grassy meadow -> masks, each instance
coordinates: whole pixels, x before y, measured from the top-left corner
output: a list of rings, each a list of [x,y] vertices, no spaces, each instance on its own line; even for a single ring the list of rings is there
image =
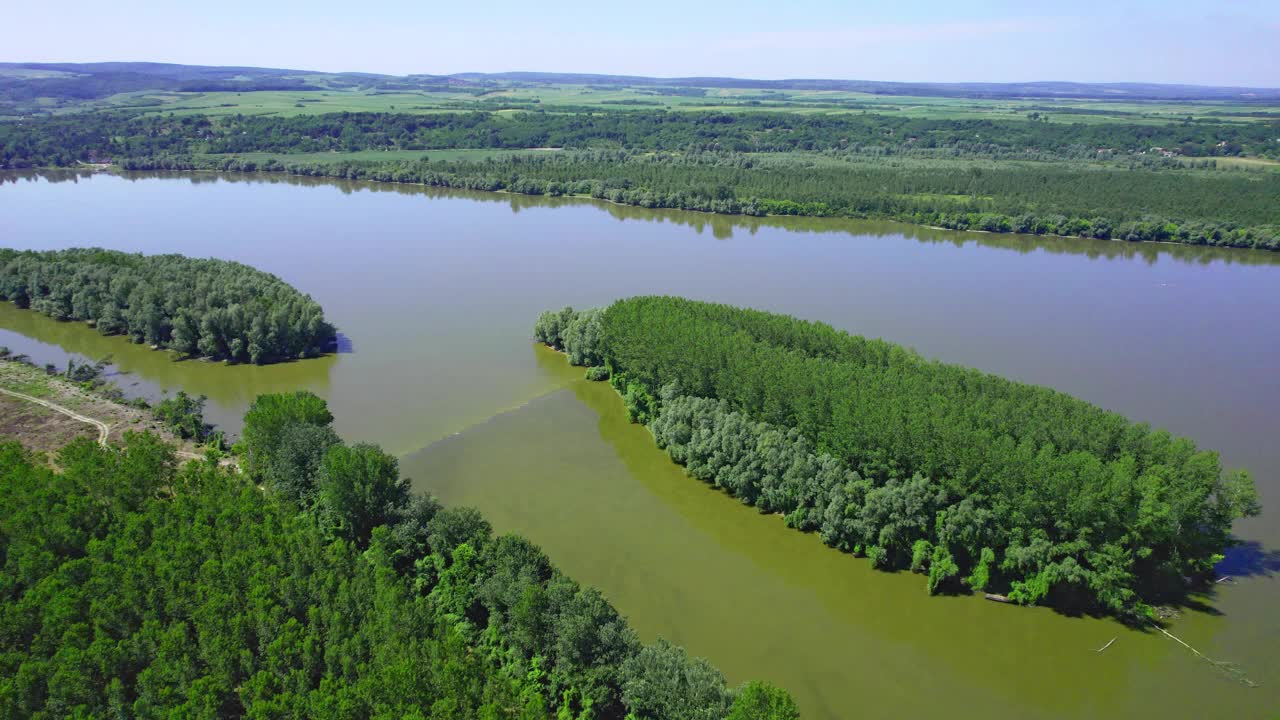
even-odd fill
[[[1180,122],[1187,118],[1246,123],[1280,118],[1280,112],[1273,108],[1221,102],[1187,102],[1183,103],[1065,99],[982,99],[875,95],[846,91],[707,88],[700,89],[557,84],[512,84],[497,86],[488,91],[409,91],[397,92],[342,89],[307,91],[199,92],[147,91],[121,94],[60,109],[62,113],[96,109],[126,109],[136,111],[219,116],[234,114],[288,116],[342,112],[432,113],[465,110],[619,111],[645,109],[735,112],[786,110],[799,113],[884,113],[906,117],[948,119],[1025,119],[1034,112],[1051,122],[1074,123],[1141,122],[1161,123]]]

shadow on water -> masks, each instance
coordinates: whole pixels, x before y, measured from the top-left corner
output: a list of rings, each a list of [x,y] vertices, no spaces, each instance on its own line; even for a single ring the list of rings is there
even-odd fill
[[[1229,577],[1270,577],[1280,572],[1280,550],[1264,548],[1258,541],[1246,541],[1228,550],[1223,561],[1216,566],[1220,576]]]
[[[333,351],[339,354],[351,354],[355,353],[354,344],[351,337],[341,332],[337,332],[333,341]]]
[[[1233,583],[1236,579],[1255,578],[1268,578],[1280,573],[1280,550],[1268,549],[1256,541],[1243,541],[1225,551],[1223,560],[1215,566],[1215,576],[1188,590],[1164,599],[1164,605],[1178,612],[1188,612],[1217,617],[1227,615],[1213,604],[1217,600],[1224,583]],[[1142,629],[1148,629],[1144,620]]]
[[[206,411],[219,426],[232,432],[237,431],[245,408],[258,394],[290,391],[303,386],[324,394],[330,386],[330,375],[340,356],[332,353],[315,358],[262,365],[242,364],[231,365],[200,360],[179,360],[173,353],[153,350],[131,342],[123,336],[104,336],[82,322],[61,322],[29,310],[20,309],[8,302],[0,302],[0,345],[8,346],[13,352],[29,355],[38,364],[52,363],[63,368],[72,357],[78,362],[110,359],[109,377],[124,390],[126,397],[156,401],[172,390],[182,389],[194,395],[206,395],[210,403]]]

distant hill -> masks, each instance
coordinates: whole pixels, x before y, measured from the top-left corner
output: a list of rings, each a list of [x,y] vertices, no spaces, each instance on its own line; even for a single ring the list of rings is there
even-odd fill
[[[663,78],[592,74],[523,72],[396,76],[366,73],[333,73],[288,69],[204,66],[141,62],[104,62],[100,63],[0,63],[0,103],[11,108],[34,104],[40,99],[52,100],[55,104],[93,100],[125,92],[152,91],[196,92],[285,90],[296,91],[353,89],[384,91],[420,91],[474,89],[478,91],[499,86],[552,84],[642,87],[764,89],[773,90],[829,90],[887,95],[971,98],[1052,98],[1169,101],[1226,101],[1269,104],[1280,102],[1280,89],[1132,83],[1031,82],[1027,83],[913,83],[826,79],[765,80],[715,77]]]
[[[1280,88],[1256,88],[1137,83],[1085,83],[1052,81],[1019,83],[911,83],[855,80],[819,79],[766,80],[714,77],[659,78],[636,76],[523,72],[501,73],[459,73],[450,77],[482,82],[487,81],[522,82],[540,84],[572,84],[792,90],[827,90],[887,95],[957,97],[968,98],[1058,98],[1134,100],[1217,100],[1273,102],[1280,100]]]
[[[242,67],[216,67],[134,62],[106,62],[102,63],[0,63],[0,99],[13,102],[42,97],[61,99],[88,100],[125,92],[164,90],[200,92],[223,90],[287,90],[320,89],[319,85],[306,80],[315,73],[305,71]]]

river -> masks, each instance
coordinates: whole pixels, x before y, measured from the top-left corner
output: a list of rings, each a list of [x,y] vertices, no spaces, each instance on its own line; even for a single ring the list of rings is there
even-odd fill
[[[603,203],[269,176],[64,174],[0,176],[0,246],[45,249],[86,246],[233,259],[276,274],[318,300],[344,335],[342,352],[325,358],[260,368],[185,361],[0,303],[0,343],[42,362],[111,355],[127,393],[152,398],[177,389],[209,396],[208,417],[229,429],[257,393],[308,388],[327,398],[343,437],[377,442],[398,455],[416,488],[482,510],[498,529],[528,535],[574,578],[601,588],[646,640],[664,636],[715,662],[734,682],[761,677],[790,689],[808,718],[887,717],[1020,718],[1275,717],[1280,702],[1280,525],[1271,520],[1280,504],[1279,253],[948,232],[896,224],[812,219],[749,219],[623,207]],[[684,476],[625,415],[606,384],[588,383],[558,355],[532,344],[529,331],[539,311],[568,304],[585,308],[640,293],[668,293],[788,313],[913,347],[926,355],[1057,388],[1222,451],[1225,466],[1252,468],[1270,514],[1237,525],[1244,542],[1221,567],[1233,577],[1171,624],[1171,631],[1211,657],[1235,663],[1257,687],[1250,688],[1158,633],[1129,630],[1113,621],[998,605],[973,597],[930,598],[921,575],[879,572]]]

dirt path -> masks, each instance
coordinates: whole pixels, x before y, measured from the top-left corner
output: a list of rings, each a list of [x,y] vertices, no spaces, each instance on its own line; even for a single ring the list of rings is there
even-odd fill
[[[34,403],[82,422],[91,424],[97,428],[99,433],[98,442],[103,447],[107,447],[111,425],[100,420],[80,414],[68,408],[46,400],[0,387],[0,393],[26,401]],[[178,447],[174,452],[178,457],[197,460],[203,460],[205,455]],[[236,464],[233,459],[224,458],[220,461],[221,465],[227,466]]]
[[[29,449],[54,453],[85,430],[81,423],[91,425],[98,430],[98,443],[103,447],[124,442],[125,436],[131,432],[150,432],[173,445],[177,458],[203,460],[206,456],[204,449],[190,440],[180,438],[149,411],[101,396],[29,364],[0,360],[0,439],[12,437]],[[230,456],[221,458],[219,465],[237,466],[236,460]]]
[[[76,420],[93,425],[99,429],[98,443],[103,447],[107,446],[110,427],[107,423],[77,413],[63,406],[38,398],[11,390],[0,388],[1,393],[40,405],[52,410],[71,417]]]

